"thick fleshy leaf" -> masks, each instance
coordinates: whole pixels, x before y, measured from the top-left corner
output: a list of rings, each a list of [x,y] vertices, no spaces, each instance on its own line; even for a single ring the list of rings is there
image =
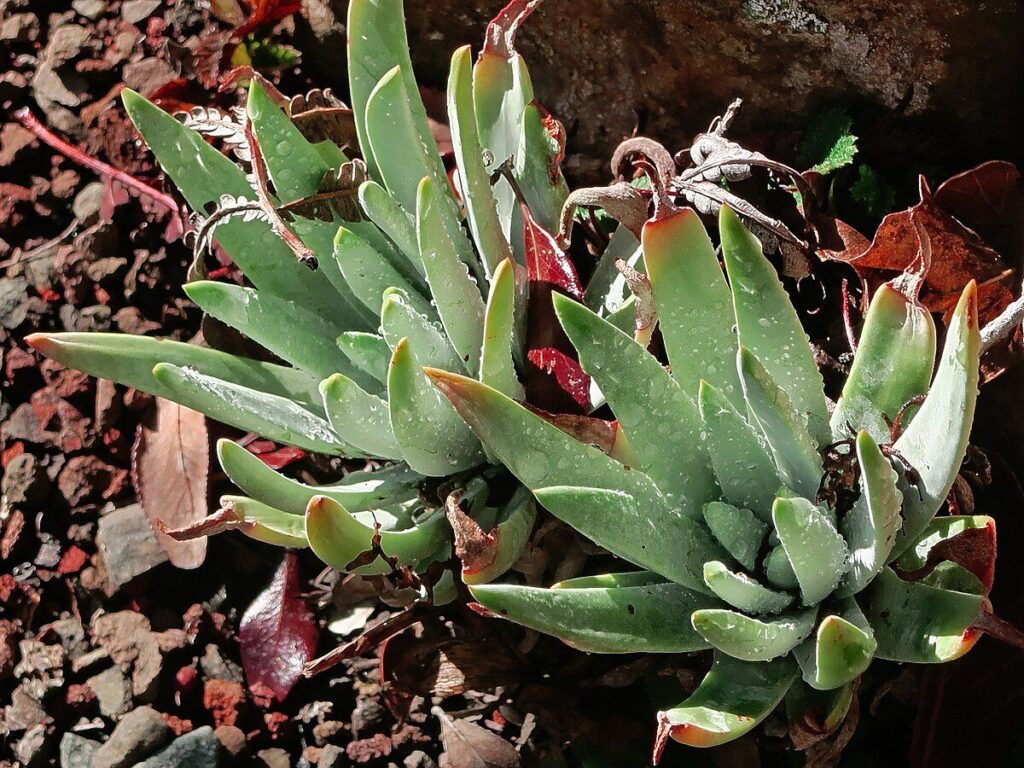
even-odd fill
[[[525,626],[557,637],[578,650],[605,653],[674,653],[695,651],[709,647],[707,642],[694,631],[690,623],[690,614],[695,610],[717,604],[714,599],[674,583],[625,587],[600,587],[547,589],[501,584],[470,587],[474,599],[491,612]]]
[[[770,449],[781,481],[800,495],[812,498],[817,494],[822,476],[823,466],[814,438],[807,430],[788,395],[773,378],[753,352],[741,345],[736,359],[746,402]]]
[[[301,597],[302,587],[297,556],[294,552],[286,551],[282,562],[269,586],[259,594],[243,615],[238,632],[241,658],[249,685],[260,684],[270,689],[279,702],[284,700],[295,683],[301,678],[304,665],[312,658],[316,650],[320,632],[315,618]]]
[[[419,187],[416,207],[418,240],[421,257],[437,310],[451,343],[471,374],[477,375],[483,338],[485,307],[479,286],[463,262],[458,258],[456,247],[443,220],[445,203],[429,178],[424,178]]]
[[[338,346],[352,364],[382,385],[386,382],[387,374],[387,367],[390,361],[391,351],[385,339],[380,335],[361,332],[349,331],[340,335],[336,340]],[[367,386],[367,390],[377,394],[382,387],[374,386]]]
[[[130,89],[121,92],[126,112],[166,172],[194,211],[205,213],[208,205],[216,205],[224,194],[250,199],[254,194],[242,169],[222,154],[200,135]],[[272,231],[269,224],[259,220],[246,222],[234,217],[217,228],[216,241],[257,288],[297,302],[323,317],[329,317],[338,303],[338,294],[330,284],[298,261],[292,252]]]
[[[707,609],[695,611],[691,618],[693,625],[697,632],[716,648],[726,654],[745,661],[768,661],[788,653],[813,631],[817,608],[810,608],[806,610],[757,619],[729,609]]]
[[[406,102],[413,139],[418,146],[434,148],[434,143],[411,64],[405,26],[403,0],[354,0],[349,3],[347,21],[347,42],[349,89],[359,142],[371,172],[376,178],[382,178],[370,150],[372,144],[366,111],[371,93],[388,71],[400,67],[404,91],[409,95]],[[385,144],[384,149],[391,152],[391,145]]]
[[[848,551],[846,543],[823,511],[807,499],[796,497],[779,497],[773,506],[773,519],[776,531],[798,581],[804,605],[816,605],[834,590],[848,567]]]
[[[239,496],[225,496],[220,499],[221,509],[214,517],[226,513],[231,516],[227,526],[238,530],[253,539],[276,546],[295,548],[309,547],[305,532],[305,523],[302,516],[283,511],[251,498]]]
[[[740,564],[749,571],[755,570],[759,553],[769,528],[767,524],[756,517],[751,511],[718,501],[713,501],[704,505],[703,514],[705,521],[713,535]]]
[[[752,510],[762,521],[771,522],[771,505],[782,482],[767,447],[754,427],[736,410],[722,393],[703,380],[698,392],[698,403],[701,416],[708,438],[705,442],[716,477],[726,499],[735,505]]]
[[[849,569],[836,592],[840,595],[852,595],[861,591],[885,565],[902,523],[901,510],[903,496],[897,487],[897,474],[868,431],[858,433],[856,444],[857,459],[861,471],[860,482],[861,495],[842,519],[841,530],[850,550]]]
[[[184,285],[184,292],[207,313],[237,330],[293,365],[321,378],[335,372],[343,372],[368,384],[368,377],[352,365],[336,345],[337,328],[291,301],[245,287],[213,281],[199,281]],[[302,328],[302,333],[296,333],[295,328]]]
[[[564,131],[561,125],[535,101],[525,106],[522,115],[522,123],[518,149],[515,156],[515,175],[531,213],[540,226],[551,232],[557,229],[560,214],[569,191],[560,169],[561,155],[563,151],[562,142],[557,133]]]
[[[376,313],[381,306],[382,297],[385,290],[393,287],[402,290],[412,305],[422,314],[433,315],[434,311],[429,301],[416,285],[409,281],[377,251],[347,227],[343,226],[337,230],[334,242],[333,255],[355,297],[367,308]]]
[[[621,260],[640,271],[646,270],[642,249],[638,239],[628,228],[620,224],[613,233],[584,289],[584,304],[602,317],[606,317],[620,308],[625,300],[631,295],[624,277],[615,266],[616,261]]]
[[[408,340],[402,340],[396,347],[392,357],[388,381],[389,405],[392,429],[403,456],[411,468],[427,476],[445,476],[481,464],[485,458],[480,443],[449,402],[425,378],[416,354]]]
[[[726,603],[742,611],[755,614],[774,614],[783,611],[793,602],[793,596],[784,592],[780,592],[766,587],[753,578],[745,574],[731,570],[723,563],[716,561],[710,561],[704,564],[704,580],[709,589]]]
[[[644,225],[642,236],[644,259],[654,295],[667,354],[675,378],[691,397],[696,396],[700,380],[704,380],[715,386],[737,408],[742,408],[742,393],[735,366],[737,341],[733,326],[735,322],[732,298],[722,269],[706,230],[694,210],[684,209],[660,220],[652,219]]]
[[[371,551],[375,528],[358,520],[339,503],[325,496],[315,496],[310,501],[305,514],[306,534],[313,552],[322,560],[335,569],[345,571],[361,554]],[[408,529],[397,531],[380,531],[380,549],[390,558],[397,558],[396,566],[414,566],[437,550],[448,530],[444,515],[435,511],[431,516]],[[365,575],[389,573],[392,566],[378,557],[371,562],[353,569],[354,573]]]
[[[953,314],[936,375],[925,401],[910,426],[895,443],[894,448],[913,468],[915,477],[911,488],[901,488],[904,496],[904,523],[889,559],[897,557],[919,536],[945,500],[954,482],[965,454],[973,419],[979,380],[980,335],[977,310],[977,289],[973,280],[965,289]]]
[[[799,588],[799,583],[791,563],[784,549],[781,544],[772,548],[765,558],[764,565],[765,575],[771,584],[786,590],[794,590]]]
[[[471,48],[467,45],[456,50],[452,56],[447,93],[449,125],[469,226],[488,277],[493,274],[499,263],[512,257],[506,233],[502,231],[487,169],[484,164],[483,155],[474,107]]]
[[[870,664],[877,646],[871,627],[856,602],[851,599],[844,602],[841,612],[827,615],[819,624],[815,635],[793,650],[794,655],[801,667],[804,681],[813,688],[820,690],[829,690],[839,688],[851,682],[866,670]]]
[[[484,509],[478,517],[493,516],[496,525],[486,534],[479,525],[475,525],[474,560],[470,564],[460,551],[460,531],[456,529],[455,553],[463,558],[462,578],[466,584],[475,585],[486,584],[504,574],[519,558],[530,537],[536,518],[536,505],[529,491],[520,486],[507,504],[498,510]]]
[[[797,678],[797,666],[791,658],[782,658],[766,663],[752,663],[739,660],[722,653],[716,653],[711,669],[691,696],[678,706],[658,713],[659,730],[654,752],[654,763],[658,762],[669,737],[682,744],[695,747],[713,747],[729,742],[747,733],[768,716],[780,703],[791,685]]]
[[[372,456],[401,460],[403,455],[392,431],[388,403],[384,399],[368,393],[351,379],[341,374],[334,374],[320,384],[328,421],[341,438],[350,444]]]
[[[648,475],[670,502],[687,514],[699,518],[703,503],[718,496],[719,490],[702,439],[703,426],[696,406],[674,379],[656,359],[628,335],[623,333],[582,305],[556,293],[552,298],[559,321],[578,352],[581,365],[596,381],[639,458],[638,468]]]
[[[819,445],[830,443],[829,416],[824,394],[822,377],[818,369],[807,337],[791,302],[771,263],[763,255],[760,243],[744,226],[736,214],[726,206],[721,206],[719,222],[723,254],[733,295],[736,322],[741,343],[761,361],[771,376],[786,393],[794,409]]]
[[[523,400],[524,389],[518,378],[514,364],[515,332],[515,297],[516,289],[515,266],[511,259],[505,259],[494,271],[484,317],[484,334],[480,367],[480,381],[514,399]]]
[[[307,140],[293,122],[269,96],[255,78],[250,86],[247,110],[253,132],[259,143],[265,164],[277,196],[282,204],[297,201],[317,194],[326,173],[338,165],[328,163],[321,152]],[[332,257],[334,236],[337,225],[332,222],[297,216],[288,224],[318,258],[318,268],[342,298],[327,316],[346,329],[369,330],[374,326],[375,316],[355,298]],[[373,225],[363,222],[350,222],[349,226],[361,236],[369,239],[374,248],[391,253],[394,249]],[[345,161],[344,155],[339,151],[341,163]]]
[[[381,322],[383,335],[390,349],[389,358],[403,338],[408,338],[411,345],[417,352],[417,358],[421,365],[443,368],[449,370],[465,370],[466,367],[453,348],[439,323],[430,316],[423,315],[415,310],[407,294],[399,289],[390,289],[384,292],[381,314]]]
[[[668,580],[661,575],[648,571],[630,571],[632,572],[611,573],[577,577],[552,584],[551,589],[615,588],[645,586],[655,584],[664,583]]]
[[[426,372],[488,448],[515,476],[536,494],[539,502],[563,521],[624,559],[655,571],[698,591],[703,591],[702,564],[710,559],[725,559],[726,553],[714,542],[704,526],[676,510],[641,471],[628,469],[596,448],[576,441],[563,431],[497,391],[471,379],[434,369]]]
[[[310,500],[317,495],[327,496],[354,512],[383,507],[417,498],[423,476],[402,465],[382,469],[372,472],[351,472],[339,483],[325,486],[309,486],[276,472],[239,444],[222,438],[217,444],[217,454],[220,465],[231,480],[245,492],[259,501],[293,515],[302,516]]]
[[[912,301],[888,284],[884,284],[871,300],[852,367],[830,422],[835,440],[850,437],[849,428],[868,431],[877,443],[891,443],[889,426],[907,402],[927,391],[934,364],[936,341],[935,325],[930,312],[916,301]],[[909,422],[909,412],[903,426]]]
[[[920,582],[904,582],[889,568],[884,568],[864,593],[864,598],[860,601],[878,644],[876,655],[880,658],[896,661],[922,663],[940,663],[955,659],[967,652],[978,639],[980,632],[971,628],[979,617],[985,601],[983,596],[939,588]]]
[[[387,190],[375,181],[369,180],[360,185],[358,194],[363,210],[373,223],[377,226],[391,239],[404,255],[410,266],[422,275],[423,267],[420,259],[415,227],[409,212],[404,211]]]
[[[251,360],[204,347],[168,340],[124,334],[72,333],[30,334],[25,341],[42,354],[66,366],[168,399],[173,399],[173,391],[153,377],[153,367],[162,362],[184,367],[190,367],[212,377],[232,381],[246,387],[293,400],[316,408],[320,407],[316,379],[304,372],[283,366]]]
[[[359,452],[342,440],[333,430],[325,419],[305,409],[292,400],[254,390],[200,373],[190,368],[160,363],[153,370],[153,375],[170,392],[169,399],[205,414],[213,419],[246,431],[254,432],[272,441],[296,446],[305,450],[335,455],[359,456]]]

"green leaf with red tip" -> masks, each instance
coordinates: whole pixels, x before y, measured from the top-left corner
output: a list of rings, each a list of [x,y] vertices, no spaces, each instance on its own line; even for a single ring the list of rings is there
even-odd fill
[[[910,489],[901,487],[904,498],[903,512],[904,523],[889,559],[895,559],[919,536],[944,502],[954,482],[965,454],[974,414],[979,382],[979,360],[981,344],[977,310],[977,289],[973,282],[966,287],[952,316],[936,374],[925,401],[910,425],[893,447],[912,467],[916,476]]]
[[[415,227],[409,212],[404,211],[391,194],[383,187],[375,181],[367,180],[360,187],[358,193],[361,206],[370,220],[393,241],[414,271],[421,275],[425,274],[420,259]]]
[[[322,409],[318,389],[318,380],[305,372],[279,365],[257,361],[194,345],[170,340],[123,334],[77,333],[58,333],[54,334],[32,334],[25,339],[38,352],[66,366],[168,399],[174,399],[174,391],[153,376],[153,368],[160,363],[192,368],[206,375],[297,402],[313,410]]]
[[[333,248],[333,257],[351,288],[353,294],[362,305],[376,313],[380,310],[383,293],[388,288],[396,288],[402,291],[416,310],[431,317],[435,312],[429,300],[414,283],[407,279],[382,255],[347,227],[343,226],[336,230]]]
[[[776,531],[799,584],[803,605],[815,605],[833,592],[848,567],[848,551],[846,543],[822,509],[806,499],[797,497],[779,497],[773,507],[773,519]]]
[[[515,155],[515,176],[531,213],[540,226],[551,233],[557,230],[561,211],[569,192],[560,168],[564,137],[562,125],[535,101],[526,105],[522,114],[518,150]]]
[[[240,496],[223,496],[220,501],[222,511],[227,510],[233,519],[231,526],[253,539],[276,546],[295,548],[304,548],[309,546],[305,531],[305,522],[302,516],[282,511],[254,499]]]
[[[322,382],[320,386],[328,421],[342,439],[369,455],[389,459],[400,460],[404,457],[392,430],[389,407],[386,400],[368,393],[351,379],[341,374],[334,374]]]
[[[777,614],[789,607],[793,601],[792,595],[765,587],[755,579],[745,574],[731,570],[723,563],[716,561],[708,561],[704,566],[703,573],[705,583],[712,592],[729,605],[742,611],[755,614]]]
[[[434,369],[427,373],[498,460],[536,494],[539,502],[556,516],[613,553],[699,591],[704,591],[701,569],[705,560],[726,558],[726,553],[715,544],[703,525],[683,515],[665,499],[651,480],[641,472],[625,467],[596,448],[576,441],[563,431],[497,391],[471,379]]]
[[[769,526],[756,517],[751,511],[718,501],[712,501],[704,505],[703,510],[704,519],[712,534],[741,565],[750,572],[756,569],[758,556],[768,530]]]
[[[502,231],[488,172],[483,160],[483,153],[474,109],[471,46],[463,46],[455,51],[452,57],[447,93],[449,123],[469,227],[488,276],[492,275],[499,264],[512,256],[506,233]]]
[[[786,391],[775,381],[759,359],[746,346],[741,346],[738,353],[737,364],[747,405],[767,443],[782,482],[800,495],[813,498],[817,493],[822,476],[823,466],[814,438],[807,430]]]
[[[861,603],[878,645],[876,656],[887,660],[921,663],[940,663],[958,658],[972,647],[979,633],[971,629],[981,613],[985,600],[983,596],[939,588],[920,582],[903,581],[889,568],[884,568],[864,593]]]
[[[416,209],[418,242],[421,256],[437,310],[451,343],[463,361],[466,369],[474,376],[478,373],[483,337],[485,306],[478,284],[458,256],[454,242],[444,222],[446,205],[430,179],[424,178],[419,186]]]
[[[675,380],[655,358],[628,335],[623,333],[582,305],[564,296],[553,295],[553,303],[559,321],[579,354],[580,364],[596,381],[639,458],[638,468],[649,476],[670,502],[695,518],[699,517],[703,503],[718,496],[719,490],[707,454],[703,448],[702,425],[697,408]]]
[[[243,170],[206,141],[203,137],[133,91],[126,89],[121,92],[126,112],[164,169],[194,211],[205,212],[209,204],[218,205],[222,194],[251,199],[253,193]],[[259,220],[246,222],[234,217],[217,227],[216,240],[250,281],[259,289],[293,301],[324,317],[331,317],[339,302],[338,294],[326,280],[298,262],[291,250],[275,235],[267,223]]]
[[[897,474],[868,431],[862,431],[857,436],[856,447],[857,458],[861,473],[860,480],[861,495],[843,518],[841,525],[842,533],[850,549],[849,568],[836,592],[841,596],[853,595],[861,591],[885,565],[902,524],[901,509],[903,496],[897,487]]]
[[[373,138],[366,112],[371,93],[384,76],[393,68],[400,67],[403,89],[407,95],[406,106],[411,137],[419,147],[435,147],[412,67],[405,27],[403,0],[354,0],[349,3],[347,21],[347,41],[349,89],[359,142],[372,175],[381,179],[374,157],[370,151]],[[385,143],[383,150],[390,151],[392,146]],[[438,168],[438,173],[443,175],[443,169]]]
[[[403,338],[408,338],[412,346],[417,352],[417,358],[422,365],[442,368],[448,370],[465,370],[466,367],[453,348],[450,341],[437,321],[416,311],[408,295],[399,289],[392,288],[385,291],[382,302],[381,321],[383,335],[391,350],[388,354],[389,364],[391,354]]]
[[[730,609],[706,609],[695,611],[691,617],[695,630],[719,651],[745,661],[768,661],[787,654],[813,631],[817,608],[811,608],[758,619]]]
[[[769,662],[754,663],[743,661],[722,653],[716,653],[710,670],[698,688],[678,706],[658,713],[659,730],[653,760],[658,762],[669,737],[682,744],[694,747],[712,747],[727,743],[749,732],[769,715],[780,703],[791,685],[797,678],[797,666],[791,658],[782,658]]]
[[[253,80],[250,86],[247,110],[253,132],[259,143],[265,164],[276,194],[282,204],[317,195],[326,172],[346,161],[344,154],[338,151],[340,163],[329,163],[318,148],[309,143],[293,122],[271,98],[257,81]],[[288,225],[318,257],[319,269],[343,299],[327,317],[337,318],[338,324],[348,329],[369,330],[376,325],[376,307],[367,308],[357,300],[333,258],[336,223],[296,216]],[[373,225],[366,222],[348,222],[348,226],[374,248],[393,259],[397,256],[394,248]]]
[[[304,515],[306,507],[313,496],[322,495],[331,498],[356,513],[372,508],[377,509],[417,498],[423,476],[403,465],[385,468],[372,472],[359,471],[350,473],[339,483],[321,486],[311,486],[285,476],[271,468],[239,444],[222,438],[217,444],[217,455],[219,463],[232,482],[260,502],[293,515]]]
[[[200,373],[194,369],[162,363],[154,367],[153,375],[170,393],[169,399],[205,414],[210,418],[246,431],[254,432],[273,441],[295,446],[307,451],[357,457],[363,454],[340,438],[324,418],[307,410],[292,400],[252,389]]]
[[[529,540],[536,518],[536,505],[529,491],[520,486],[510,500],[501,509],[493,510],[496,523],[493,529],[485,535],[487,543],[486,552],[483,559],[487,560],[486,564],[476,562],[476,567],[467,568],[464,561],[462,573],[463,580],[466,584],[477,585],[489,583],[503,574],[514,565],[521,555]],[[456,551],[458,552],[458,537],[456,537]],[[484,514],[493,511],[485,508]]]
[[[822,377],[817,367],[809,342],[793,306],[772,265],[763,254],[759,241],[747,230],[734,212],[726,206],[721,207],[719,221],[722,249],[732,291],[736,322],[741,343],[761,361],[770,375],[786,393],[796,413],[819,445],[830,443],[829,416],[824,394]]]
[[[309,503],[305,513],[305,528],[310,547],[319,558],[335,569],[343,571],[361,555],[372,549],[374,527],[358,520],[339,503],[325,496],[315,496]],[[436,512],[419,523],[402,531],[380,531],[380,548],[389,557],[397,559],[397,566],[414,566],[434,553],[446,537],[448,528],[443,514]],[[354,573],[365,575],[389,573],[392,566],[378,558],[372,562],[353,569]]]
[[[515,399],[523,399],[524,389],[517,375],[514,362],[515,336],[515,297],[516,289],[515,266],[510,258],[499,263],[493,274],[485,312],[483,340],[480,367],[480,381]]]
[[[341,334],[336,340],[338,346],[352,364],[368,375],[381,386],[366,386],[367,390],[375,394],[381,391],[387,377],[387,367],[390,361],[391,351],[385,339],[381,335],[362,332],[349,331]]]
[[[696,609],[716,604],[713,599],[674,583],[662,583],[642,586],[545,589],[502,584],[470,587],[473,598],[482,606],[501,617],[557,637],[578,650],[600,653],[679,653],[705,649],[710,646],[690,627],[689,614]]]
[[[819,624],[815,635],[796,648],[793,653],[803,672],[803,680],[814,689],[829,690],[840,688],[854,680],[867,669],[873,658],[877,645],[870,625],[856,602],[850,599],[843,603],[841,612],[828,614]]]
[[[395,348],[390,366],[388,382],[389,405],[392,429],[403,456],[411,468],[427,476],[445,476],[481,464],[485,459],[480,443],[449,402],[431,384],[424,376],[418,357],[408,340],[402,340]]]
[[[365,384],[371,384],[370,378],[353,366],[336,345],[337,327],[293,302],[249,288],[231,284],[211,281],[197,281],[184,285],[184,292],[207,313],[235,329],[291,364],[321,378],[337,371],[345,373]],[[301,333],[294,332],[297,326],[303,328]],[[282,322],[282,318],[290,318],[287,323]]]
[[[737,409],[742,407],[743,398],[735,366],[736,336],[733,327],[735,321],[732,298],[715,250],[701,221],[692,209],[684,209],[665,218],[648,221],[644,226],[642,236],[644,259],[654,296],[667,354],[675,378],[688,394],[696,396],[700,380],[706,381],[715,386]]]
[[[738,506],[752,510],[762,521],[771,522],[771,506],[781,482],[778,471],[759,432],[736,410],[722,393],[706,382],[702,381],[698,392],[698,403],[701,416],[708,438],[705,443],[717,479],[726,500]]]
[[[831,429],[836,440],[849,437],[849,428],[868,431],[877,443],[891,442],[889,426],[907,402],[927,391],[933,368],[936,349],[935,325],[930,312],[916,301],[912,301],[885,283],[875,294],[869,307],[853,364],[831,419]],[[903,426],[910,424],[911,410],[904,417]]]

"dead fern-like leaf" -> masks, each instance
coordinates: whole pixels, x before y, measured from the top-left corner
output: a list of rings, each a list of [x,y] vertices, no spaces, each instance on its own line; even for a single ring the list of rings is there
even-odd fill
[[[292,97],[288,105],[288,111],[295,125],[307,140],[312,143],[328,140],[342,147],[358,147],[353,112],[328,89],[314,89],[309,92]]]
[[[358,188],[367,178],[366,166],[363,161],[356,159],[343,164],[339,169],[329,170],[324,176],[315,195],[290,202],[278,209],[283,217],[289,221],[296,217],[326,221],[359,221],[365,218],[358,200]]]
[[[239,218],[245,222],[257,220],[269,221],[267,216],[258,202],[227,194],[222,194],[215,209],[207,216],[195,222],[195,232],[193,246],[194,254],[197,258],[212,248],[215,230],[221,225],[234,218]]]
[[[223,143],[239,160],[246,162],[250,160],[243,129],[244,110],[240,114],[240,108],[235,108],[229,113],[214,107],[195,106],[189,111],[176,112],[175,116],[186,126],[205,136],[220,139]]]

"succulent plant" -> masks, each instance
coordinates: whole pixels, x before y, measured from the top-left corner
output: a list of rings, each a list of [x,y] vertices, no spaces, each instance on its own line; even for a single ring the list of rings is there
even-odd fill
[[[427,563],[449,551],[450,531],[442,504],[421,494],[426,478],[445,478],[432,486],[457,491],[458,512],[491,531],[490,545],[466,574],[470,581],[493,578],[512,564],[531,530],[537,510],[528,491],[506,492],[497,506],[488,507],[489,464],[482,444],[421,371],[427,366],[468,374],[513,397],[524,395],[515,366],[523,363],[528,240],[547,239],[567,193],[559,167],[558,127],[534,101],[526,65],[513,49],[515,30],[536,3],[513,1],[491,25],[483,52],[474,66],[467,45],[452,56],[447,104],[460,197],[457,201],[427,119],[410,61],[401,0],[352,0],[347,18],[351,111],[324,91],[287,101],[267,82],[253,77],[241,119],[201,107],[179,121],[129,89],[123,95],[124,108],[194,213],[198,253],[215,241],[245,276],[248,285],[194,279],[183,290],[204,311],[248,337],[283,362],[265,362],[190,344],[117,334],[41,333],[28,338],[36,349],[61,363],[183,404],[245,431],[323,455],[380,460],[385,469],[352,473],[329,486],[306,486],[271,469],[237,443],[223,439],[218,446],[219,463],[246,495],[225,497],[220,512],[178,536],[237,529],[264,542],[311,549],[329,565],[368,574]],[[343,151],[349,133],[357,138],[361,156],[351,160]],[[240,166],[206,139],[219,140],[243,162]],[[387,559],[359,560],[375,543]],[[493,185],[491,175],[509,156],[515,159]]]
[[[642,231],[643,257],[670,369],[629,335],[567,296],[553,298],[558,319],[617,419],[629,446],[614,457],[574,439],[486,384],[447,370],[427,371],[494,457],[502,462],[552,514],[627,563],[643,569],[570,579],[547,588],[492,583],[470,588],[482,611],[558,637],[576,649],[601,653],[678,653],[714,649],[714,661],[706,677],[688,699],[659,713],[656,760],[669,738],[697,747],[723,744],[751,730],[785,699],[795,718],[814,706],[834,725],[849,707],[855,682],[875,658],[922,663],[949,662],[973,647],[992,572],[934,558],[954,536],[970,528],[994,542],[994,521],[984,516],[936,516],[957,476],[968,442],[978,385],[979,335],[975,285],[967,286],[953,315],[933,380],[937,333],[930,315],[919,303],[910,278],[880,288],[872,299],[850,374],[831,416],[812,349],[777,274],[754,238],[728,206],[721,209],[719,224],[725,271],[697,214],[662,203]]]

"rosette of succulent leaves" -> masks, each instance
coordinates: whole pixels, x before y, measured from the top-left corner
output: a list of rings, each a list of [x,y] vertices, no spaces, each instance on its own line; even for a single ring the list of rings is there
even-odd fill
[[[332,568],[367,575],[417,572],[425,602],[441,600],[430,565],[451,560],[452,539],[475,600],[485,609],[594,653],[715,651],[710,673],[691,697],[659,714],[658,755],[669,737],[698,746],[721,744],[748,732],[784,700],[793,718],[824,712],[828,729],[843,720],[858,677],[875,657],[927,663],[949,661],[970,649],[988,612],[991,571],[929,556],[966,534],[985,537],[994,558],[994,522],[982,516],[935,516],[956,478],[968,440],[977,389],[979,348],[975,288],[969,285],[954,315],[934,377],[936,328],[907,280],[874,295],[854,364],[831,418],[809,341],[770,262],[733,209],[762,235],[799,248],[807,244],[722,186],[760,164],[800,185],[798,175],[723,138],[732,110],[690,150],[695,166],[679,174],[670,154],[645,138],[624,143],[612,167],[642,167],[653,182],[569,193],[560,170],[563,131],[535,100],[527,67],[512,45],[517,28],[538,3],[515,0],[494,19],[475,63],[467,45],[453,54],[446,100],[457,181],[450,184],[411,68],[401,0],[351,0],[347,25],[350,110],[323,91],[288,100],[254,76],[244,112],[234,118],[206,108],[177,119],[128,90],[123,98],[130,117],[195,214],[198,250],[215,241],[245,276],[246,285],[195,279],[184,290],[204,311],[258,343],[281,362],[264,362],[193,344],[117,334],[35,334],[29,343],[58,362],[183,404],[246,432],[327,456],[373,460],[374,469],[349,473],[331,485],[309,486],[273,470],[235,441],[218,443],[219,464],[245,495],[224,497],[220,511],[180,536],[236,529],[263,542],[310,549]],[[623,561],[623,572],[580,578],[546,588],[490,583],[515,563],[533,530],[538,504]],[[573,224],[588,206],[619,220],[585,291],[563,250]],[[523,377],[530,367],[555,380],[584,410],[608,407],[615,419],[561,418],[526,404]],[[719,211],[725,271],[695,211],[674,208],[671,197],[685,198],[703,213]],[[669,367],[648,350],[658,326]]]

